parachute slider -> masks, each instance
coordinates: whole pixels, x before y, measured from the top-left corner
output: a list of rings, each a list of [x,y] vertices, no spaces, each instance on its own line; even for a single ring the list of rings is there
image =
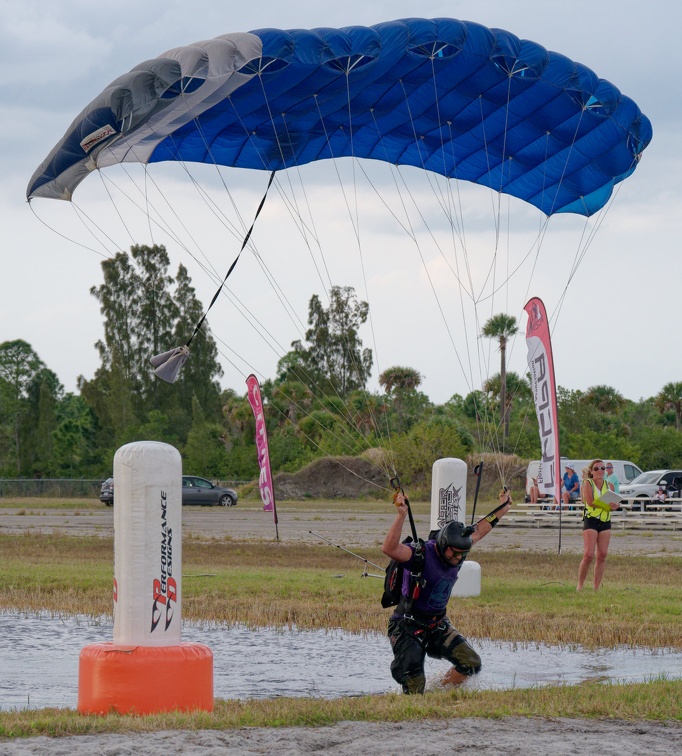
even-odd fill
[[[154,368],[155,375],[168,383],[173,384],[177,379],[180,370],[190,355],[188,346],[184,345],[151,357],[151,363]]]

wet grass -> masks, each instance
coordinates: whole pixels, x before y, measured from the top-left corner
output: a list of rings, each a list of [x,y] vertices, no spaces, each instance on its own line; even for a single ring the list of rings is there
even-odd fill
[[[682,610],[679,594],[680,557],[609,557],[603,590],[574,591],[579,556],[510,551],[480,551],[475,557],[482,567],[482,596],[452,600],[449,613],[454,624],[466,636],[510,641],[579,644],[589,647],[633,646],[682,648]],[[392,695],[345,699],[281,699],[258,701],[217,701],[215,712],[146,716],[82,716],[71,710],[0,712],[0,737],[189,729],[219,729],[248,726],[322,725],[344,720],[382,721],[479,716],[536,716],[668,720],[682,721],[682,680],[657,680],[642,685],[589,684],[508,691],[441,691],[414,698]],[[363,563],[326,544],[254,543],[186,538],[183,542],[183,613],[184,619],[247,623],[252,626],[338,627],[351,632],[384,631],[389,612],[379,606],[382,581],[362,576]],[[47,611],[57,613],[110,614],[112,608],[113,538],[28,534],[0,536],[0,610]],[[379,565],[387,562],[377,548],[361,554]]]
[[[623,685],[590,683],[574,686],[559,686],[507,691],[480,691],[450,690],[409,697],[393,694],[328,700],[292,698],[246,701],[216,701],[214,712],[174,713],[142,716],[110,714],[106,716],[81,715],[69,709],[48,709],[37,711],[0,712],[0,737],[88,735],[103,733],[154,732],[164,730],[230,729],[248,727],[321,726],[343,721],[400,722],[429,719],[436,720],[470,717],[499,718],[509,716],[603,719],[637,721],[682,722],[682,681],[659,679],[648,683]]]
[[[682,648],[682,604],[679,600],[680,557],[609,557],[605,584],[601,591],[574,591],[579,556],[508,551],[481,551],[475,556],[482,568],[482,596],[451,600],[450,619],[464,635],[495,640],[580,644],[589,647],[632,646]],[[350,632],[384,632],[388,613],[378,605],[383,581],[370,577],[362,578],[363,562],[327,545],[286,543],[240,543],[229,540],[185,540],[183,544],[183,618],[245,624],[252,626],[296,626],[303,629],[338,627]],[[96,616],[112,612],[113,540],[109,538],[30,534],[0,537],[0,609],[80,613]],[[378,549],[367,549],[362,555],[381,566],[387,561]]]

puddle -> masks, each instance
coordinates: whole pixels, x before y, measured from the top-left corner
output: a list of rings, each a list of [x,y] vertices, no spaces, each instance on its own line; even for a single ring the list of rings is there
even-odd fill
[[[252,699],[282,696],[332,698],[399,691],[388,670],[392,656],[387,637],[378,634],[354,635],[339,630],[301,631],[184,623],[182,641],[205,643],[214,654],[214,697],[224,699]],[[78,659],[81,648],[87,644],[113,640],[113,622],[108,618],[97,620],[80,616],[59,617],[6,612],[0,614],[0,710],[54,707],[77,708]],[[671,670],[682,670],[682,651],[619,648],[592,650],[569,647],[470,640],[483,659],[483,671],[466,685],[476,689],[508,689],[560,683],[575,684],[588,680],[640,682],[659,676],[671,676]],[[450,666],[439,660],[427,660],[426,674],[432,688]]]

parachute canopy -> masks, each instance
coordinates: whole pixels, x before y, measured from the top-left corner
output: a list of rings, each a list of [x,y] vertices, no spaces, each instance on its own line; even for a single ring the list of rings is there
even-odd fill
[[[549,215],[560,211],[591,215],[607,202],[615,185],[631,174],[652,136],[651,124],[633,101],[585,66],[503,30],[450,19],[406,19],[365,27],[282,31],[274,29],[229,34],[173,50],[142,63],[110,84],[77,118],[30,180],[26,196],[70,199],[77,185],[93,170],[122,162],[188,161],[273,171],[324,159],[352,156],[427,169],[448,177],[471,181],[525,200]]]

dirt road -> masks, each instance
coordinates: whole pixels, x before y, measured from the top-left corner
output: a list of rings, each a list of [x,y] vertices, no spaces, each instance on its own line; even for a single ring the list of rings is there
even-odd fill
[[[378,547],[393,519],[392,507],[369,503],[366,508],[356,502],[337,502],[285,503],[278,506],[280,541],[315,542],[315,538],[310,531],[349,548]],[[38,532],[113,537],[113,508],[90,506],[69,509],[25,508],[0,509],[0,533]],[[268,540],[274,538],[275,531],[271,515],[254,502],[239,503],[236,507],[183,507],[183,533],[185,537],[245,540]],[[682,555],[682,531],[662,530],[650,531],[613,529],[611,553],[658,556],[663,555]],[[476,550],[513,549],[556,552],[559,545],[559,531],[557,527],[509,527],[502,521],[492,536],[481,541]],[[561,553],[582,553],[582,531],[573,524],[562,529],[561,540]],[[416,510],[415,516],[418,532],[425,535],[429,529],[429,516]]]

